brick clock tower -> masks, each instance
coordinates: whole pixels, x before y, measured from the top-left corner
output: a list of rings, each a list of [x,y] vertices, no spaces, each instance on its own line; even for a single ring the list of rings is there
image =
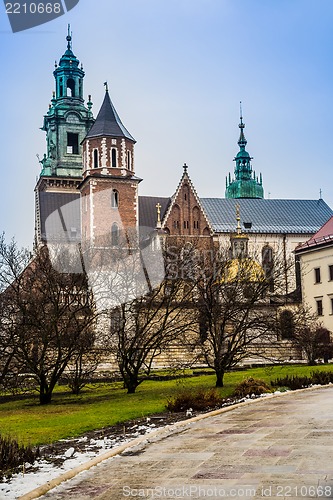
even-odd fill
[[[141,179],[135,176],[134,146],[136,141],[122,123],[116,111],[110,98],[107,83],[105,83],[106,90],[103,102],[95,122],[83,141],[83,180],[79,186],[81,201],[82,241],[88,241],[94,246],[108,238],[112,246],[118,246],[121,235],[137,232],[138,226],[138,185]]]

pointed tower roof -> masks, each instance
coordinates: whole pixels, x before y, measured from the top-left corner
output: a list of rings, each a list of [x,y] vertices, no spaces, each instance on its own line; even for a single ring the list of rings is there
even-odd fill
[[[123,137],[135,142],[135,140],[122,123],[120,118],[110,98],[108,90],[107,83],[105,83],[106,89],[104,100],[101,107],[94,124],[88,133],[86,138],[90,138],[104,136],[119,137]]]

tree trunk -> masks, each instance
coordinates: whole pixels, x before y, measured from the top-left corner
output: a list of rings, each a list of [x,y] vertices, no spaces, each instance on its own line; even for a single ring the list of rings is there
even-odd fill
[[[41,405],[43,405],[51,403],[52,393],[53,392],[41,393],[40,391],[40,395],[39,400]]]
[[[140,383],[138,379],[138,376],[135,374],[129,373],[131,374],[125,373],[127,374],[121,374],[123,375],[124,385],[127,390],[127,393],[130,394],[134,394],[136,389]]]
[[[41,377],[40,383],[39,400],[41,405],[43,405],[51,403],[53,389],[54,385],[52,386],[47,383],[46,378],[43,374]]]
[[[222,370],[215,370],[216,374],[216,387],[222,387],[224,386],[223,381],[224,375],[224,371]]]

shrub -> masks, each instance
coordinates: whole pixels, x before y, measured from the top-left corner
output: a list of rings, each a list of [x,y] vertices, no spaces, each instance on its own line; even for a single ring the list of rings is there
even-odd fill
[[[169,411],[174,412],[178,412],[185,411],[189,409],[198,410],[204,410],[214,408],[220,405],[224,401],[214,388],[211,389],[194,389],[196,390],[185,389],[181,390],[175,398],[168,400],[166,407]]]
[[[313,371],[312,370],[311,375],[312,384],[316,384],[325,385],[331,383],[333,383],[333,372],[327,371]]]
[[[17,441],[8,437],[2,437],[0,434],[0,480],[2,481],[5,477],[9,478],[14,472],[18,472],[19,469],[23,464],[28,463],[33,464],[36,459],[39,455],[39,448],[35,449],[29,446],[19,445]]]
[[[268,393],[271,392],[271,388],[267,385],[265,381],[259,379],[255,379],[251,377],[241,382],[241,383],[236,386],[233,396],[238,398],[242,398],[247,396],[251,396],[252,394],[256,395],[260,395],[264,393]]]
[[[325,371],[314,371],[308,376],[303,376],[303,377],[292,375],[294,376],[287,376],[282,378],[278,378],[270,382],[272,386],[285,386],[292,390],[308,387],[314,384],[325,385],[333,382],[333,372]]]
[[[295,390],[310,386],[308,385],[311,385],[311,380],[309,377],[305,376],[294,376],[296,375],[291,376],[287,375],[287,376],[273,380],[271,381],[271,385],[274,387],[278,387],[282,386],[287,387],[292,390]]]

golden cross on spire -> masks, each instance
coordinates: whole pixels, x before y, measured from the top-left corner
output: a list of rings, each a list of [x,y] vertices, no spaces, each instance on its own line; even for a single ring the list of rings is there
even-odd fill
[[[161,228],[161,204],[159,203],[156,204],[157,214],[157,226],[155,227],[160,228]]]

